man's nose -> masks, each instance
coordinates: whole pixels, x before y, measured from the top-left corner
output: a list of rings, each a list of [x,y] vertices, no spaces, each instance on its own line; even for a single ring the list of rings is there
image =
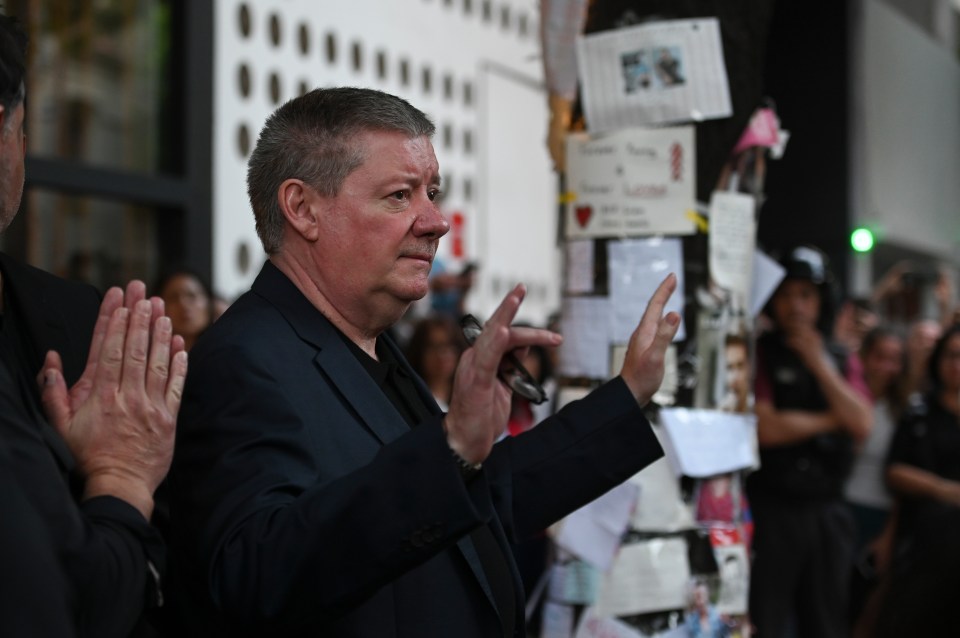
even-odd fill
[[[429,202],[426,206],[425,204],[418,214],[413,227],[414,234],[418,236],[428,236],[434,238],[439,238],[446,234],[450,229],[450,225],[438,208],[433,202]]]

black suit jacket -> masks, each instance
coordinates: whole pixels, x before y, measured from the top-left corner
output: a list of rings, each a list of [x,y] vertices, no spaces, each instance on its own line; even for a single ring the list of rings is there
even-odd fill
[[[146,561],[162,566],[164,549],[159,535],[133,506],[111,496],[85,500],[70,480],[76,464],[64,440],[43,418],[35,379],[48,349],[60,352],[68,385],[76,382],[85,367],[89,345],[99,309],[100,296],[93,287],[66,281],[0,254],[4,293],[9,303],[4,308],[5,321],[14,313],[20,330],[19,354],[0,346],[0,436],[9,454],[9,470],[45,527],[46,541],[62,566],[72,616],[68,620],[79,636],[118,637],[129,635],[147,602],[157,599],[155,583]],[[7,511],[1,511],[0,516],[13,515]]]
[[[55,350],[60,354],[68,387],[78,380],[85,367],[91,338],[98,314],[101,294],[91,285],[67,281],[37,268],[21,263],[0,252],[0,272],[3,282],[3,293],[10,304],[3,309],[4,315],[14,314],[25,338],[21,345],[27,359],[17,363],[15,372],[29,381],[29,390],[34,398],[35,405],[40,405],[35,377],[41,368],[47,351]]]
[[[663,454],[649,426],[622,380],[614,380],[524,435],[498,443],[477,477],[465,485],[451,456],[441,424],[442,414],[420,380],[418,390],[435,415],[412,430],[331,326],[285,276],[268,261],[250,291],[233,304],[191,351],[191,367],[178,426],[177,448],[170,477],[172,530],[170,549],[182,629],[199,635],[312,636],[365,636],[383,638],[502,636],[498,614],[467,533],[487,523],[510,564],[518,594],[517,609],[523,610],[522,591],[507,541],[530,536],[633,474]],[[392,342],[386,341],[412,377],[416,377]],[[522,636],[522,612],[514,632]]]

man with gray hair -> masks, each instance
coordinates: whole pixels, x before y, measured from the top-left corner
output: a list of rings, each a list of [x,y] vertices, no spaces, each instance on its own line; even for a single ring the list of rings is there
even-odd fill
[[[632,338],[621,374],[528,433],[495,443],[506,427],[512,389],[521,392],[510,352],[533,345],[558,346],[559,334],[511,325],[526,291],[521,284],[508,294],[459,361],[449,410],[445,415],[385,331],[427,292],[432,261],[448,225],[438,206],[440,171],[430,139],[435,128],[425,115],[400,98],[365,88],[318,89],[286,103],[267,120],[249,164],[248,187],[259,233],[269,258],[250,290],[236,301],[191,351],[191,364],[171,476],[171,554],[182,635],[264,636],[475,637],[523,635],[524,600],[508,542],[539,531],[634,474],[663,454],[641,410],[662,381],[664,351],[677,330],[679,316],[662,311],[677,282],[672,274],[660,285]]]

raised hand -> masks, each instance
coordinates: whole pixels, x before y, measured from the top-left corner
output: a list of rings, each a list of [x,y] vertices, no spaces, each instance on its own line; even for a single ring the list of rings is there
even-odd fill
[[[153,493],[168,471],[172,457],[175,424],[187,368],[187,360],[182,338],[173,335],[169,318],[163,316],[163,301],[144,299],[142,282],[128,289],[127,300],[118,288],[111,289],[104,298],[92,341],[87,367],[81,378],[69,392],[65,386],[59,354],[49,351],[42,373],[42,398],[48,418],[67,442],[85,479],[85,498],[108,494],[126,500],[149,518],[153,505]]]
[[[636,399],[641,406],[645,405],[659,388],[664,375],[665,351],[672,341],[679,327],[680,317],[674,312],[662,314],[667,302],[676,288],[677,282],[675,275],[670,274],[661,283],[654,293],[637,327],[631,337],[620,374]]]
[[[510,410],[511,390],[497,376],[504,363],[504,356],[513,350],[534,345],[557,346],[562,340],[561,335],[545,330],[526,327],[510,327],[525,294],[523,285],[518,285],[504,299],[486,324],[473,346],[463,353],[457,368],[449,411],[444,420],[449,445],[461,457],[471,463],[481,463],[490,452],[494,443],[506,428]]]

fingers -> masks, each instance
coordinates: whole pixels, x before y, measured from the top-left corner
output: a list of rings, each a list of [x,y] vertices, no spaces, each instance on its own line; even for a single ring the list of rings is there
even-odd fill
[[[665,307],[677,286],[677,279],[675,273],[670,273],[660,284],[654,293],[649,302],[641,320],[641,325],[645,322],[655,323],[659,323]]]
[[[100,352],[110,319],[116,309],[122,306],[124,301],[124,292],[118,287],[113,287],[108,290],[103,299],[95,326],[88,356],[87,366],[90,370],[85,370],[84,377],[88,371],[92,374],[96,367]]]
[[[149,363],[146,370],[146,388],[148,395],[152,401],[158,404],[165,402],[171,363],[172,326],[169,317],[161,316],[155,320],[149,355]]]
[[[119,307],[112,314],[109,321],[97,362],[95,379],[94,383],[99,392],[106,393],[112,393],[119,386],[122,373],[124,353],[124,345],[130,311],[125,307]]]
[[[152,310],[150,325],[155,326],[157,319],[165,315],[165,302],[159,297],[152,297],[148,300],[151,302]]]
[[[144,391],[148,357],[150,346],[150,325],[153,308],[152,303],[146,299],[141,299],[135,304],[129,320],[124,346],[121,376],[121,387],[125,392],[140,393]]]
[[[62,364],[59,354],[54,351],[48,351],[41,374],[42,383],[41,388],[41,400],[49,422],[65,437],[70,419],[71,411],[69,396],[62,370]]]
[[[179,409],[182,398],[183,392],[188,366],[188,359],[187,352],[181,348],[171,359],[170,372],[165,399],[166,404],[171,415],[176,415]]]
[[[124,304],[132,313],[137,303],[146,298],[146,286],[141,280],[131,280],[127,285],[124,297]]]
[[[473,349],[475,353],[474,360],[481,373],[491,378],[496,375],[503,355],[510,350],[510,324],[516,315],[525,293],[525,287],[519,283],[503,300],[491,317],[484,326],[480,335],[474,344]]]

